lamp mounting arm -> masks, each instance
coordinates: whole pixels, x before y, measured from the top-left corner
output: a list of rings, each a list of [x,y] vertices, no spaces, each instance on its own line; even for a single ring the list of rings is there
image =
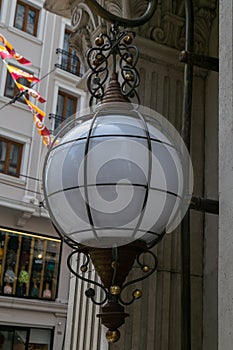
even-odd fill
[[[105,20],[118,25],[118,26],[129,27],[131,28],[134,27],[140,26],[147,22],[153,15],[155,11],[156,7],[156,0],[149,0],[148,2],[148,6],[144,14],[140,17],[132,19],[123,18],[115,15],[111,13],[105,9],[95,0],[86,0],[87,5],[89,6],[91,10],[92,10]]]

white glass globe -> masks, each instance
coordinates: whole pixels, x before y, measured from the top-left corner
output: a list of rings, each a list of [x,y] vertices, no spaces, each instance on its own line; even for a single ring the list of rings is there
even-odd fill
[[[50,216],[55,226],[65,238],[83,245],[104,248],[124,245],[136,240],[145,240],[148,246],[152,245],[162,238],[165,232],[170,232],[178,225],[187,210],[192,191],[192,167],[188,152],[182,140],[172,125],[159,114],[144,107],[137,110],[118,102],[107,109],[99,109],[95,115],[89,114],[76,119],[65,126],[58,134],[46,157],[44,168],[43,185],[45,197]]]

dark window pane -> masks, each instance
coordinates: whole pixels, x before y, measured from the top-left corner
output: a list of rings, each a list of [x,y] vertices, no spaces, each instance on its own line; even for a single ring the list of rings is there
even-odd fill
[[[69,51],[69,39],[70,33],[66,31],[64,37],[64,42],[63,47],[65,51]]]
[[[18,162],[19,156],[19,152],[20,150],[18,145],[14,144],[12,144],[10,148],[9,164],[8,167],[8,174],[12,175],[16,175],[17,173]]]
[[[7,143],[1,140],[0,141],[0,172],[4,172],[5,166],[6,155],[7,149]]]
[[[2,347],[1,349],[0,347],[0,349],[4,350],[8,350],[12,348],[12,345],[14,337],[14,333],[13,329],[12,331],[7,331],[1,330],[1,343],[0,343]]]
[[[14,97],[15,89],[15,84],[13,79],[9,73],[7,75],[6,83],[5,92],[5,96],[7,97],[12,98]]]
[[[34,34],[36,19],[36,12],[30,9],[28,12],[27,22],[26,27],[26,32],[33,35]]]
[[[27,335],[27,331],[19,330],[15,330],[15,335],[14,337],[13,348],[11,349],[16,350],[24,350],[26,349]]]
[[[66,118],[74,114],[75,112],[76,101],[72,98],[67,97],[69,98],[67,98],[66,109],[66,113],[65,111]]]
[[[23,26],[25,13],[25,6],[21,5],[22,4],[17,4],[17,7],[15,21],[15,27],[21,30],[23,30]]]
[[[64,96],[59,94],[58,97],[57,105],[57,109],[56,114],[63,116],[61,115],[63,115],[64,103],[65,98]]]
[[[10,175],[19,177],[21,162],[23,145],[19,143],[0,137],[0,172]]]

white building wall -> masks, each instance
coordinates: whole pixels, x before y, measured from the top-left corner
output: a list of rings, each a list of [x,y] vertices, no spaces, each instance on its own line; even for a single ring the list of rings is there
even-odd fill
[[[4,96],[4,92],[6,76],[6,67],[0,61],[0,109],[0,135],[24,144],[22,163],[20,171],[21,176],[17,178],[0,173],[0,226],[57,238],[57,234],[52,226],[46,210],[39,205],[43,198],[41,183],[43,160],[47,151],[46,146],[42,144],[42,140],[35,127],[32,114],[24,104],[17,102],[3,108],[5,104],[9,103],[10,99]],[[43,79],[35,88],[48,101],[44,104],[38,104],[39,108],[46,112],[45,123],[50,130],[49,113],[56,113],[58,87],[61,87],[67,91],[80,97],[79,107],[83,106],[85,94],[81,89],[76,89],[76,85],[79,78],[67,72],[63,73],[60,69],[53,70],[58,60],[56,49],[63,47],[63,42],[65,26],[70,24],[70,21],[54,15],[43,9],[44,0],[31,0],[25,2],[40,9],[40,17],[38,27],[38,34],[36,38],[15,28],[13,24],[16,4],[16,0],[3,0],[0,17],[0,32],[10,42],[17,52],[31,60],[32,66],[25,67]],[[66,323],[70,274],[66,264],[66,259],[71,250],[63,243],[59,276],[59,287],[56,301],[33,300],[11,297],[0,296],[0,325],[19,326],[27,326],[52,329],[54,333],[53,350],[64,350],[64,339]]]

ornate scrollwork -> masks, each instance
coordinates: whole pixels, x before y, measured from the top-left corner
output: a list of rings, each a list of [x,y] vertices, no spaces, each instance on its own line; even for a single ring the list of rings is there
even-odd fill
[[[112,46],[113,46],[111,38],[106,34],[101,34],[96,40],[96,44],[99,45],[88,50],[86,57],[88,66],[92,70],[87,79],[87,85],[88,89],[91,94],[91,99],[90,104],[91,106],[93,98],[100,99],[104,96],[104,85],[108,77],[109,73],[109,67],[108,60],[111,54],[112,50]]]
[[[116,55],[120,56],[119,65],[123,81],[121,85],[121,91],[124,97],[132,97],[136,96],[139,103],[139,98],[136,89],[139,86],[140,80],[136,65],[138,61],[138,50],[136,46],[132,45],[132,41],[134,36],[133,32],[125,30],[121,31],[113,25],[110,31],[110,35],[104,34],[100,34],[95,41],[96,46],[88,50],[87,55],[87,62],[91,72],[87,79],[87,86],[91,95],[90,106],[92,103],[94,98],[97,100],[101,100],[105,94],[105,84],[109,75],[109,63],[111,55],[112,57],[112,69],[115,74],[116,70],[117,62]]]
[[[91,299],[93,303],[97,305],[101,305],[105,304],[108,299],[108,292],[106,288],[101,284],[93,280],[84,277],[83,274],[88,271],[88,266],[90,261],[90,257],[87,250],[85,249],[80,249],[80,248],[75,250],[68,256],[67,260],[67,264],[69,269],[76,277],[85,282],[87,282],[94,285],[94,286],[98,287],[104,292],[104,296],[102,300],[98,301],[95,298],[95,293],[94,289],[90,288],[87,289],[85,293],[86,296]],[[72,263],[71,261],[73,256],[77,254],[77,262],[80,258],[81,253],[85,257],[84,262],[80,268],[81,273],[78,273],[77,270],[72,267]]]
[[[180,50],[184,49],[185,35],[185,5],[184,1],[172,1],[174,0],[166,1],[158,0],[155,14],[151,20],[144,26],[139,29],[139,34],[160,44],[165,45]],[[213,20],[216,16],[216,0],[193,0],[194,7],[195,23],[195,52],[199,54],[208,54],[208,43]]]
[[[122,286],[120,295],[119,296],[119,302],[123,305],[128,305],[132,304],[135,300],[140,298],[142,293],[138,290],[136,290],[132,293],[132,297],[130,301],[124,301],[122,297],[122,293],[128,286],[136,283],[141,281],[145,279],[155,272],[157,268],[158,262],[158,260],[156,256],[150,249],[146,251],[141,252],[137,255],[136,260],[138,265],[144,273],[144,275],[139,278],[137,278],[133,280],[127,282]],[[146,265],[140,261],[143,255],[144,255],[147,254],[151,256],[153,261],[151,265],[151,266]]]

